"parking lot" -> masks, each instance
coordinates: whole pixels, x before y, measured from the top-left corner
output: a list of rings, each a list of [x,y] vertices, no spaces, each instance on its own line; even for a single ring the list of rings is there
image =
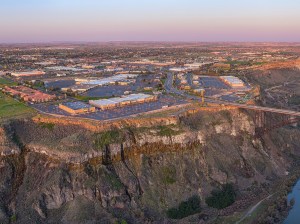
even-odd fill
[[[57,80],[53,81],[45,82],[45,87],[48,88],[64,88],[69,87],[75,85],[75,80]]]
[[[64,111],[58,108],[58,105],[50,104],[36,104],[31,106],[42,112],[51,114],[69,116],[85,118],[93,119],[98,120],[108,120],[112,119],[128,117],[129,116],[147,112],[156,110],[160,109],[165,106],[171,106],[180,105],[188,102],[185,100],[176,98],[172,96],[162,95],[156,100],[158,101],[146,103],[131,105],[127,106],[103,111],[98,109],[95,113],[84,114],[78,115],[71,115]]]
[[[239,100],[240,98],[237,96],[233,94],[228,94],[230,95],[224,95],[220,97],[220,99],[226,101],[231,102],[235,102]]]
[[[205,88],[209,88],[226,89],[231,89],[231,88],[216,77],[210,77],[202,76],[200,77],[199,78],[199,83],[200,87]]]

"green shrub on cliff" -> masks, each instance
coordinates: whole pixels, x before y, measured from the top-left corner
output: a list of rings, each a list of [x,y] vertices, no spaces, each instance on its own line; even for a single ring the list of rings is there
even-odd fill
[[[165,184],[172,184],[176,182],[176,168],[173,166],[169,166],[171,167],[163,167],[161,171],[162,178],[162,182]]]
[[[158,130],[158,135],[163,136],[171,137],[172,136],[176,135],[177,132],[175,131],[171,128],[167,126],[159,126],[158,128],[159,132]]]
[[[234,203],[236,195],[232,184],[226,184],[222,186],[222,189],[218,190],[213,190],[210,197],[206,198],[206,204],[211,207],[219,209],[222,209],[227,207]]]
[[[17,216],[15,214],[11,216],[10,219],[10,223],[16,223],[17,221]]]
[[[104,180],[114,189],[116,190],[120,190],[124,187],[121,181],[118,176],[114,173],[110,172],[106,170],[104,170],[103,173]]]
[[[45,128],[47,128],[49,130],[53,130],[55,126],[55,124],[53,123],[44,123],[43,122],[39,123],[40,127]]]
[[[181,202],[179,206],[175,208],[172,208],[167,211],[167,216],[172,219],[181,219],[189,216],[200,212],[201,210],[200,204],[200,200],[199,196],[193,196],[186,201]]]
[[[119,143],[121,140],[121,135],[119,131],[115,130],[110,130],[112,131],[108,131],[101,133],[96,134],[95,139],[95,144],[96,148],[101,149],[103,149],[104,146],[115,143]]]

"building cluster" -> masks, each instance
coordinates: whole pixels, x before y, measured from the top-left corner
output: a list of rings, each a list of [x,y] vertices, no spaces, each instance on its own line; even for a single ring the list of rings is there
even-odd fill
[[[106,99],[94,100],[90,100],[88,104],[82,102],[76,101],[78,102],[70,102],[60,103],[59,108],[71,114],[80,114],[94,112],[96,111],[96,108],[103,110],[107,110],[130,105],[139,104],[156,101],[157,100],[157,96],[145,94],[139,93],[141,94],[133,94],[125,96]]]
[[[21,86],[9,87],[6,86],[2,91],[7,94],[11,95],[11,96],[20,98],[27,102],[37,103],[46,102],[50,101],[55,100],[56,96],[54,95],[47,94],[37,90],[35,90],[25,86]]]
[[[127,85],[131,84],[135,82],[135,78],[139,75],[133,74],[119,74],[117,75],[105,78],[97,78],[99,79],[91,78],[79,78],[75,79],[76,83],[77,84],[70,87],[62,88],[61,90],[65,92],[70,90],[73,92],[85,92],[96,87],[98,87],[110,85]]]
[[[4,60],[0,64],[0,73],[10,81],[24,85],[16,87],[7,87],[2,90],[15,97],[19,97],[29,102],[46,102],[54,99],[56,94],[57,99],[65,99],[63,104],[53,103],[31,106],[50,114],[57,114],[67,112],[71,114],[79,114],[97,112],[93,114],[87,114],[86,117],[100,117],[104,114],[110,117],[118,116],[124,112],[130,115],[131,109],[124,108],[107,111],[100,111],[141,103],[146,104],[132,107],[135,113],[155,110],[164,106],[177,105],[189,102],[188,94],[201,96],[212,97],[237,102],[237,95],[243,92],[248,95],[251,86],[247,83],[234,76],[228,76],[228,74],[238,74],[245,66],[254,65],[278,58],[295,56],[279,53],[284,51],[289,52],[290,48],[282,48],[281,50],[271,51],[261,46],[254,47],[230,46],[219,44],[210,45],[194,44],[150,44],[142,43],[136,46],[129,45],[125,47],[120,45],[98,46],[77,45],[67,46],[30,46],[22,48],[9,48],[5,51],[0,49],[0,58]],[[82,101],[87,101],[91,99],[100,99],[87,102]]]

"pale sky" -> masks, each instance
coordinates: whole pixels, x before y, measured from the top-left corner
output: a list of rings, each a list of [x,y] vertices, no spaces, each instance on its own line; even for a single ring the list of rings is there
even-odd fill
[[[300,42],[300,0],[0,0],[0,43],[29,42],[80,41],[199,41],[263,41]]]

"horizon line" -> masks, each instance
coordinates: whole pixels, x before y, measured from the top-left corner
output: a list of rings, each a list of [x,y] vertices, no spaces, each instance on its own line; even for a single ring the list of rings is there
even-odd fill
[[[286,43],[293,44],[300,44],[300,41],[187,41],[181,40],[177,41],[159,40],[153,40],[149,41],[145,40],[124,40],[94,41],[73,41],[69,40],[71,41],[48,41],[24,42],[0,42],[0,45],[4,45],[23,44],[98,44],[119,43],[207,43],[236,43],[242,44],[245,43],[259,44],[270,43],[276,43],[281,44],[279,43],[286,44]]]

